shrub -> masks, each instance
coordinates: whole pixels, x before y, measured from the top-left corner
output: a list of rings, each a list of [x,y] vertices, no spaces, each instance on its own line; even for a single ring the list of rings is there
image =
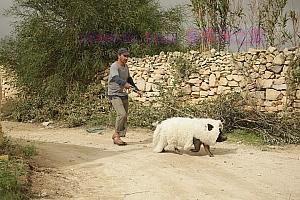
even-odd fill
[[[0,160],[0,195],[1,199],[12,199],[21,200],[30,199],[30,184],[29,180],[30,172],[29,166],[27,160],[36,153],[34,145],[26,145],[24,146],[12,141],[5,137],[4,143],[0,147],[0,155],[3,154],[9,155],[9,160]]]
[[[134,56],[139,56],[150,53],[157,53],[161,51],[179,48],[179,37],[171,44],[158,41],[154,41],[157,34],[174,33],[180,32],[182,16],[180,7],[167,10],[162,10],[156,0],[131,0],[126,2],[119,0],[92,0],[88,1],[82,0],[67,0],[53,1],[37,0],[33,1],[23,0],[14,0],[15,5],[9,10],[8,14],[16,17],[20,20],[15,27],[15,37],[6,38],[0,45],[0,65],[4,66],[5,70],[13,72],[16,77],[17,85],[26,95],[43,100],[52,99],[64,101],[68,92],[76,84],[80,85],[80,89],[84,90],[89,84],[93,82],[95,73],[108,67],[108,63],[115,59],[117,49],[122,46],[131,48]],[[150,33],[150,41],[145,43],[145,36]]]

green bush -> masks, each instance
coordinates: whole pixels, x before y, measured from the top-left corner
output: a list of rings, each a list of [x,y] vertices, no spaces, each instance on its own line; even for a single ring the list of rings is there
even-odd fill
[[[12,108],[5,111],[4,115],[6,119],[8,119],[26,122],[33,122],[56,121],[61,123],[68,127],[75,127],[85,125],[91,126],[102,125],[109,125],[113,124],[112,119],[112,115],[110,103],[106,95],[106,89],[102,85],[98,83],[94,83],[87,87],[86,92],[82,93],[74,86],[73,90],[67,93],[66,98],[64,103],[58,102],[56,100],[44,98],[36,99],[29,97],[24,97],[14,101],[15,102],[8,102]]]
[[[9,160],[0,160],[0,199],[6,200],[17,199],[15,200],[21,199],[19,200],[29,199],[30,193],[30,188],[29,175],[30,171],[27,160],[32,156],[36,154],[35,148],[32,144],[28,145],[21,145],[6,138],[5,137],[4,143],[0,147],[0,155],[4,154],[9,156]]]
[[[175,64],[174,64],[173,68],[174,68],[176,72],[175,76],[176,80],[184,80],[188,79],[191,74],[197,71],[197,69],[194,65],[193,67],[192,65],[188,59],[182,57],[178,57],[174,59]]]
[[[17,160],[12,160],[14,161],[0,161],[0,193],[1,199],[28,199],[23,193],[24,188],[24,184],[23,177],[26,176],[26,171],[23,164],[18,162]]]
[[[159,3],[155,0],[131,0],[126,2],[119,0],[92,0],[88,1],[82,0],[65,0],[55,1],[37,0],[33,1],[23,0],[14,0],[14,5],[7,13],[20,20],[15,27],[14,36],[6,39],[0,44],[0,65],[4,66],[5,70],[13,73],[16,77],[16,84],[26,95],[39,100],[51,99],[64,102],[67,94],[75,85],[79,85],[79,89],[84,90],[93,80],[96,73],[107,68],[109,63],[116,59],[116,49],[125,46],[132,50],[132,56],[141,56],[147,54],[159,53],[160,51],[180,48],[179,37],[171,44],[160,41],[154,41],[157,34],[176,33],[180,32],[181,28],[182,15],[180,7],[164,10],[160,8]],[[150,41],[145,41],[148,33],[150,34]]]
[[[26,157],[24,158],[29,158],[34,156],[37,155],[37,151],[35,146],[32,144],[28,144],[30,145],[25,145],[23,148],[23,155]]]

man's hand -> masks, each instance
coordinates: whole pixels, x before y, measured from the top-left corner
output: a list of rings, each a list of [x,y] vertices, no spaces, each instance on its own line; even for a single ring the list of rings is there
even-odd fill
[[[130,89],[132,86],[128,83],[127,82],[124,86],[125,89]]]
[[[140,98],[141,96],[142,98],[142,92],[140,91],[136,91],[136,92]]]

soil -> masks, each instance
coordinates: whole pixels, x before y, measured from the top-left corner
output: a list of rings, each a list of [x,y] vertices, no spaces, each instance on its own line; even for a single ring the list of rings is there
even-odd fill
[[[152,200],[167,199],[190,200],[202,199],[209,200],[248,200],[252,199],[259,200],[300,200],[300,146],[293,145],[283,146],[249,146],[242,144],[225,142],[217,144],[210,149],[216,157],[209,157],[202,147],[200,152],[194,153],[185,152],[181,155],[172,152],[156,153],[152,152],[151,145],[153,131],[146,129],[130,129],[124,139],[129,145],[121,146],[113,145],[111,138],[113,130],[106,128],[100,134],[88,133],[84,127],[76,128],[63,128],[47,126],[36,124],[9,122],[2,122],[4,133],[11,137],[34,143],[38,151],[38,155],[34,157],[35,168],[33,175],[33,189],[36,195],[36,199],[43,199],[114,200],[124,199],[133,200],[147,199]]]

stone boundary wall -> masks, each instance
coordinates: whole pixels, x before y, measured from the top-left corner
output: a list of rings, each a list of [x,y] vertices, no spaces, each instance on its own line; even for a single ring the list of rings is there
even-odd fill
[[[239,92],[248,94],[257,104],[258,109],[265,112],[280,112],[287,109],[300,111],[300,88],[293,89],[293,91],[289,93],[290,87],[288,73],[291,68],[291,62],[300,56],[300,48],[285,49],[281,52],[274,47],[270,47],[266,50],[249,49],[249,51],[244,53],[239,53],[217,52],[213,49],[204,53],[200,53],[196,51],[191,51],[187,53],[177,52],[170,52],[166,53],[162,52],[158,55],[141,58],[131,58],[128,62],[131,75],[138,86],[144,93],[142,98],[137,97],[134,93],[129,94],[133,99],[141,101],[146,105],[150,105],[160,93],[159,86],[172,87],[176,79],[174,75],[176,66],[178,66],[178,61],[188,64],[186,70],[194,69],[185,79],[181,78],[180,83],[176,85],[176,90],[181,92],[193,103],[203,100],[232,92]],[[103,81],[104,85],[107,82]]]
[[[176,90],[184,95],[183,99],[187,99],[192,103],[226,94],[233,92],[239,92],[248,94],[257,103],[257,107],[262,111],[271,112],[280,112],[287,109],[290,110],[300,111],[300,90],[299,86],[295,89],[290,86],[288,72],[292,69],[291,62],[300,58],[300,47],[287,49],[280,51],[274,47],[270,47],[266,50],[249,49],[249,51],[244,53],[238,53],[218,52],[213,49],[207,52],[202,53],[195,51],[191,51],[186,53],[178,52],[162,52],[158,55],[141,58],[130,58],[128,62],[131,75],[137,85],[144,93],[142,98],[137,97],[135,93],[129,93],[133,99],[143,102],[144,105],[150,105],[160,94],[160,86],[169,87],[173,87],[176,80],[176,68],[179,62],[185,63],[187,67],[182,70],[184,74],[183,78],[179,78],[179,83],[175,84]],[[6,79],[5,74],[0,65],[0,72],[2,76],[2,93],[3,103],[8,98],[13,97],[16,93],[16,89],[9,85],[10,81]],[[107,85],[107,77],[105,77],[101,84]]]
[[[8,77],[6,73],[2,67],[1,65],[0,67],[0,79],[1,79],[0,83],[2,87],[2,103],[4,103],[8,100],[7,99],[15,97],[15,96],[17,93],[17,89],[12,86],[13,85],[12,82],[14,81],[9,78]]]

